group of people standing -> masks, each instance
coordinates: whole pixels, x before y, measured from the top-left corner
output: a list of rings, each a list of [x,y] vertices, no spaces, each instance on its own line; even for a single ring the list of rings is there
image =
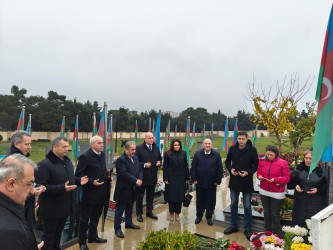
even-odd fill
[[[97,135],[90,139],[91,148],[80,156],[76,170],[67,156],[69,147],[68,138],[58,137],[53,141],[52,148],[38,166],[28,158],[31,147],[31,136],[23,131],[16,131],[12,138],[11,155],[0,162],[0,239],[3,249],[59,249],[61,235],[68,217],[76,212],[76,187],[82,186],[79,227],[79,247],[83,250],[89,249],[87,243],[95,242],[102,243],[108,241],[98,236],[97,227],[102,211],[110,197],[111,178],[107,171],[103,149],[103,139]],[[237,143],[229,149],[225,163],[230,175],[229,185],[231,202],[231,226],[225,230],[223,234],[231,234],[238,231],[238,207],[240,191],[242,192],[244,209],[244,233],[249,240],[251,233],[252,216],[251,201],[253,190],[253,177],[256,172],[260,183],[259,191],[264,211],[264,229],[280,234],[280,210],[285,196],[286,184],[290,188],[295,188],[293,212],[293,225],[305,226],[305,220],[315,214],[326,206],[327,175],[325,169],[318,165],[308,177],[312,154],[310,150],[304,153],[304,161],[290,174],[288,163],[280,158],[278,149],[274,146],[267,146],[265,156],[259,157],[246,132],[238,131]],[[182,205],[190,178],[196,186],[196,215],[195,224],[200,224],[204,214],[208,225],[213,226],[212,218],[216,203],[216,190],[222,179],[223,167],[220,154],[213,150],[213,145],[210,139],[204,139],[202,149],[195,152],[190,171],[186,153],[182,148],[180,139],[172,139],[169,151],[165,152],[163,167],[163,180],[165,184],[165,199],[169,204],[170,221],[180,221]],[[158,170],[162,163],[162,158],[159,149],[154,142],[154,135],[148,131],[142,144],[136,147],[135,143],[130,141],[125,144],[125,152],[116,160],[117,180],[114,193],[116,204],[114,225],[115,235],[121,238],[126,237],[121,229],[122,216],[125,211],[125,229],[141,229],[132,222],[133,205],[136,201],[136,214],[138,222],[143,222],[143,198],[146,193],[146,218],[159,219],[153,212],[153,202]],[[34,208],[35,195],[39,195],[39,214],[43,221],[43,230],[42,241],[38,246],[32,231],[35,227]],[[312,206],[306,206],[310,201]]]

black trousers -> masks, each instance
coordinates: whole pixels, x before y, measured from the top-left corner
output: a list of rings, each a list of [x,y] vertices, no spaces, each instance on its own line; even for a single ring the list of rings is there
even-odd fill
[[[103,206],[103,204],[82,204],[81,207],[80,223],[79,228],[79,244],[81,245],[86,243],[87,235],[87,231],[89,227],[88,235],[88,238],[94,238],[98,237],[97,230],[98,223],[102,212]]]
[[[131,225],[132,223],[132,217],[133,207],[133,203],[125,204],[118,204],[117,202],[115,210],[114,226],[115,231],[116,230],[121,228],[122,217],[124,210],[125,212],[125,225]]]
[[[170,214],[175,213],[179,214],[181,213],[182,203],[183,202],[168,202],[169,204],[169,210]]]
[[[196,185],[196,211],[197,209],[196,216],[202,219],[204,211],[206,210],[206,215],[204,216],[208,219],[211,219],[215,209],[216,201],[216,186],[207,189],[199,187],[200,186]]]
[[[262,195],[260,195],[264,211],[264,226],[266,231],[270,231],[274,233],[275,234],[280,234],[280,210],[283,204],[284,199],[277,199]]]
[[[146,192],[146,200],[147,208],[146,213],[148,213],[152,212],[153,208],[153,204],[155,189],[155,185],[150,185],[152,186],[141,186],[141,190],[143,190],[143,192],[136,190],[136,214],[138,215],[142,215],[143,213],[143,202],[144,192]]]
[[[43,219],[43,232],[42,239],[44,242],[44,246],[41,248],[44,250],[60,250],[60,246],[61,234],[63,230],[68,217],[67,216],[65,217],[58,218],[52,219]]]

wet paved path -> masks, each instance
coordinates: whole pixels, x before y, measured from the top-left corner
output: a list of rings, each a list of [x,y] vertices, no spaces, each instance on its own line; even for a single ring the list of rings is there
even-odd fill
[[[113,221],[107,219],[105,225],[105,229],[104,233],[100,233],[100,224],[98,228],[99,236],[108,240],[108,242],[103,244],[91,243],[87,243],[90,250],[112,249],[116,250],[129,249],[136,249],[145,238],[150,230],[156,231],[165,228],[170,232],[174,232],[177,230],[188,230],[188,231],[213,238],[223,238],[224,240],[228,239],[231,241],[235,241],[245,247],[250,247],[249,242],[242,232],[235,233],[231,235],[224,235],[223,232],[226,228],[214,225],[208,226],[205,217],[197,226],[194,222],[196,217],[195,200],[195,192],[191,194],[194,195],[191,204],[188,208],[182,207],[182,212],[180,222],[176,221],[169,221],[168,205],[164,204],[154,209],[153,212],[158,216],[158,220],[154,220],[143,216],[144,221],[141,223],[136,220],[135,214],[133,214],[133,223],[142,227],[138,230],[128,229],[124,229],[124,225],[122,222],[122,230],[126,237],[122,239],[115,236],[113,226]],[[227,186],[227,178],[223,178],[222,182],[217,191],[217,202],[215,212],[217,213],[223,210],[226,206],[230,204],[230,198]],[[73,250],[79,249],[79,245],[77,244],[67,249]],[[114,189],[115,182],[112,185],[112,192]]]

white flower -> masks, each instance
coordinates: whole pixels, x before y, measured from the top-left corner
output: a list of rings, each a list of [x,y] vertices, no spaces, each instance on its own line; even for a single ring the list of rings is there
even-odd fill
[[[292,242],[295,243],[300,243],[304,242],[304,239],[303,238],[299,236],[296,236],[292,238]]]
[[[312,238],[311,234],[308,238],[309,243],[313,244],[312,243]]]
[[[306,219],[306,221],[305,221],[308,229],[311,230],[311,220],[310,219]]]
[[[269,243],[271,244],[265,244],[260,248],[263,250],[280,250],[283,248],[275,247],[273,243]]]
[[[285,226],[281,229],[285,232],[289,232],[295,235],[300,236],[306,236],[308,234],[308,230],[302,227],[297,226],[293,227]]]

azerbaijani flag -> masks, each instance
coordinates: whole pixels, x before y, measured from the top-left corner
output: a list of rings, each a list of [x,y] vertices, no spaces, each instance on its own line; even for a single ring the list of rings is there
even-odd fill
[[[137,121],[136,119],[135,133],[135,138],[134,142],[137,143],[138,139],[138,126]]]
[[[155,137],[154,137],[156,141],[156,145],[157,145],[160,151],[161,146],[160,143],[160,116],[159,112],[157,117],[156,124],[156,128]]]
[[[210,140],[213,141],[213,122],[211,126],[210,136]]]
[[[112,151],[111,145],[113,144],[111,144],[112,138],[112,116],[111,114],[110,118],[108,130],[107,142],[107,146],[108,152],[110,155]]]
[[[93,120],[93,129],[92,136],[96,136],[98,134],[96,116],[95,112],[94,111]]]
[[[203,128],[201,133],[202,135],[202,143],[204,141],[205,135],[204,136],[205,132],[205,124],[204,122]]]
[[[151,118],[149,118],[149,127],[148,132],[151,132],[152,131],[151,122]]]
[[[97,135],[101,137],[103,137],[104,133],[104,106],[103,108],[100,121],[99,127]]]
[[[237,119],[236,119],[234,127],[233,138],[232,145],[235,145],[237,141],[238,128],[237,123]]]
[[[65,116],[63,116],[62,123],[61,122],[60,136],[59,134],[60,137],[64,136],[65,124]]]
[[[154,134],[152,135],[155,135],[155,119],[153,119],[153,124],[152,131],[150,131]],[[155,138],[155,140],[156,140],[156,139]],[[156,144],[156,141],[155,142]]]
[[[194,121],[192,132],[192,136],[190,142],[190,148],[192,148],[193,144],[194,146],[195,138],[195,123]]]
[[[190,165],[190,140],[189,136],[190,132],[189,124],[189,120],[187,120],[186,130],[185,137],[184,150],[187,154],[187,160],[189,167]]]
[[[31,132],[31,113],[29,116],[28,124],[27,122],[26,132],[30,134]]]
[[[166,130],[166,132],[164,142],[165,148],[168,148],[168,146],[170,135],[170,120],[169,120]]]
[[[74,163],[75,159],[77,159],[79,155],[78,154],[79,143],[78,134],[78,120],[79,116],[77,114],[76,118],[74,132],[72,144],[72,155],[71,159]]]
[[[23,110],[22,108],[19,119],[17,126],[17,129],[15,130],[24,130],[23,125],[24,127],[23,120]]]
[[[223,142],[222,150],[225,150],[227,153],[228,149],[228,138],[229,134],[228,125],[228,120],[226,120],[225,125],[224,139]]]
[[[257,129],[258,125],[256,125],[254,135],[254,147],[257,148]]]
[[[332,18],[333,5],[332,7],[327,28],[324,45],[322,56],[316,95],[316,99],[318,103],[317,118],[315,129],[312,157],[311,165],[309,173],[309,176],[313,170],[316,166],[319,161],[326,162],[332,161],[332,93],[333,71],[333,22]]]
[[[174,138],[176,137],[177,129],[177,124],[175,125]]]

